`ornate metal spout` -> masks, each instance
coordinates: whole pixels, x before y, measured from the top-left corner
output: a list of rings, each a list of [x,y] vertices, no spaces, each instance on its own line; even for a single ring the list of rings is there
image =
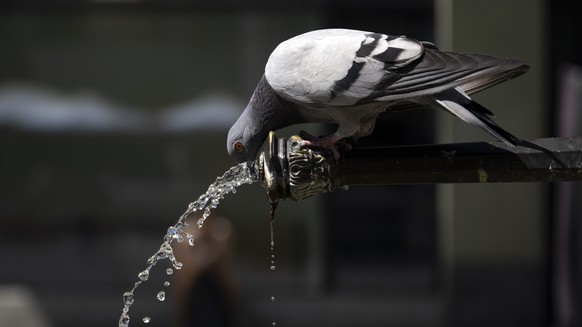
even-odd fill
[[[263,186],[267,189],[268,196],[274,207],[280,199],[301,200],[320,193],[330,192],[342,186],[355,185],[419,184],[444,183],[539,182],[571,181],[582,180],[582,137],[572,138],[548,138],[530,142],[524,141],[517,147],[506,146],[500,142],[488,142],[369,148],[357,148],[342,154],[337,161],[329,151],[303,147],[300,136],[292,136],[288,140],[278,139],[272,131],[265,145],[265,149],[259,155],[259,171]]]
[[[270,132],[265,145],[265,150],[259,154],[259,171],[263,185],[267,190],[268,198],[274,203],[281,199],[301,200],[320,193],[332,191],[336,188],[333,182],[335,174],[334,170],[335,166],[331,155],[325,151],[302,147],[300,136],[292,136],[287,140],[276,137],[274,132]]]

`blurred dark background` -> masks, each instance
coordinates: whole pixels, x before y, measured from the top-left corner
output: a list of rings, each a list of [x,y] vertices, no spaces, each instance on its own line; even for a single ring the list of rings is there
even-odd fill
[[[288,37],[318,28],[341,27],[375,31],[435,42],[443,49],[519,58],[531,65],[529,74],[476,95],[476,99],[497,113],[500,125],[522,138],[582,135],[582,51],[580,2],[561,0],[474,1],[462,0],[272,2],[268,1],[3,1],[0,5],[0,257],[0,326],[115,326],[122,310],[122,293],[132,287],[147,258],[157,250],[166,230],[212,181],[233,164],[225,149],[226,133],[246,104],[273,48]],[[580,183],[531,184],[353,187],[348,191],[322,195],[305,201],[281,203],[276,223],[275,271],[270,270],[268,206],[263,189],[259,185],[244,186],[224,200],[203,230],[193,230],[199,243],[193,248],[176,247],[185,269],[168,276],[163,266],[153,269],[151,280],[137,290],[131,325],[143,325],[142,318],[149,315],[152,326],[292,326],[582,326],[582,236]],[[441,113],[423,110],[384,116],[363,146],[488,140],[488,136]],[[161,288],[169,295],[163,303],[154,298]],[[279,136],[298,131],[291,127]]]

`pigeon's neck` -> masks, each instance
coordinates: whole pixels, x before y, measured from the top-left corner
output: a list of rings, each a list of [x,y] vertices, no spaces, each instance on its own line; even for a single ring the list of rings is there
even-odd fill
[[[248,113],[252,115],[251,119],[264,129],[261,133],[267,133],[272,130],[275,130],[295,124],[300,122],[300,118],[294,109],[295,105],[276,94],[264,76],[262,76],[254,92],[250,101],[250,107],[253,109]]]

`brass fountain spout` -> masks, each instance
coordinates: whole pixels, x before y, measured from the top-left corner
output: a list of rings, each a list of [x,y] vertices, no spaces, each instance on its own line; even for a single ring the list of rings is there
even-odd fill
[[[288,139],[279,138],[271,131],[258,158],[260,179],[274,208],[281,199],[301,200],[320,193],[329,192],[352,185],[425,184],[448,183],[550,182],[582,180],[582,137],[566,138],[546,138],[529,142],[524,140],[517,146],[508,146],[500,142],[485,142],[427,145],[368,148],[355,148],[347,152],[343,152],[338,160],[327,150],[304,147],[299,136],[292,136]]]

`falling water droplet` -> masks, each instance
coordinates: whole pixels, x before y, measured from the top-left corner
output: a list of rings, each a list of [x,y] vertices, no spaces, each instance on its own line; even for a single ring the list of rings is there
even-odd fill
[[[138,278],[142,281],[147,281],[149,277],[149,269],[147,269],[143,271],[138,274]]]
[[[270,268],[272,270],[276,270],[276,266],[275,265],[271,265]]]
[[[276,326],[277,325],[276,322],[272,322],[272,326]]]
[[[119,321],[119,327],[128,327],[129,325],[130,319],[129,315],[125,314],[122,314]]]
[[[188,240],[188,244],[191,246],[194,246],[194,237],[193,235],[188,233],[187,236]]]
[[[170,282],[169,281],[165,281],[163,285],[166,287],[169,287],[170,286]]]
[[[164,301],[165,299],[165,293],[164,291],[160,291],[156,296],[156,298],[160,301]]]
[[[180,269],[183,267],[183,263],[178,261],[175,261],[175,259],[172,263],[172,264],[174,268],[179,270]]]
[[[172,275],[173,273],[173,269],[171,268],[167,268],[166,270],[166,274],[168,275]]]
[[[127,306],[131,306],[134,302],[134,293],[128,291],[123,294],[123,300],[125,305]]]
[[[275,302],[273,301],[275,301],[275,297],[273,296],[271,296],[271,301]]]
[[[151,322],[151,318],[146,316],[146,317],[143,318],[143,322],[146,324],[150,323]]]

